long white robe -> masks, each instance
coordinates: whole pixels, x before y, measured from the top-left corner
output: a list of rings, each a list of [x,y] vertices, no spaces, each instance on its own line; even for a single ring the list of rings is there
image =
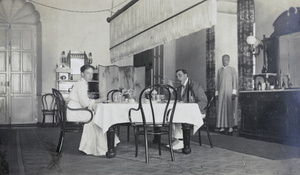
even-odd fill
[[[232,94],[235,94],[237,87],[237,77],[236,72],[234,68],[229,66],[227,66],[219,69],[217,74],[216,89],[217,90],[216,95],[218,95],[217,108],[217,118],[216,127],[219,128],[224,128],[233,127],[235,122],[234,119],[236,119],[236,110],[235,106],[236,102],[236,97],[233,101],[232,98]]]

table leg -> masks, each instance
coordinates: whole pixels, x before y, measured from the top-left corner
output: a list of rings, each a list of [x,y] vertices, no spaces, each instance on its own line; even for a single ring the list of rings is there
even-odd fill
[[[153,143],[160,143],[161,141],[161,135],[154,135]],[[153,129],[156,131],[158,132],[162,129],[158,127]]]
[[[191,152],[190,145],[190,128],[191,128],[190,124],[183,123],[182,125],[183,135],[184,148],[182,150],[183,153],[188,154]]]
[[[106,157],[109,158],[114,158],[116,156],[116,152],[114,148],[115,132],[115,126],[111,126],[108,130],[107,133],[107,141],[108,151],[106,153]]]

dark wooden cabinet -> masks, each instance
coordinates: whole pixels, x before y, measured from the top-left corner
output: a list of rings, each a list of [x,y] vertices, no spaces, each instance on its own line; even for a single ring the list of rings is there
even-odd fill
[[[247,136],[254,136],[262,138],[267,138],[272,140],[283,141],[295,141],[296,139],[300,140],[300,91],[294,90],[273,90],[271,91],[248,91],[240,92],[241,116],[242,116],[240,134]]]

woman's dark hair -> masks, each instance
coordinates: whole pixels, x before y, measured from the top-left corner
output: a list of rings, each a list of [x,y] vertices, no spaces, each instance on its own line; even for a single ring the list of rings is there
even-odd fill
[[[181,71],[185,74],[187,74],[187,71],[184,69],[178,69],[178,71],[177,69],[175,73],[179,72],[180,71]]]
[[[86,70],[90,68],[92,68],[94,71],[95,68],[91,65],[83,65],[80,69],[81,73],[82,73]]]

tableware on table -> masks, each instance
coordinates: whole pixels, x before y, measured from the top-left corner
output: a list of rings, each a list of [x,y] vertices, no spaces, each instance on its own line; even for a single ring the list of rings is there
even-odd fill
[[[161,102],[165,102],[165,95],[160,95],[160,100]]]
[[[135,103],[135,99],[131,98],[130,100],[129,98],[129,103]]]

